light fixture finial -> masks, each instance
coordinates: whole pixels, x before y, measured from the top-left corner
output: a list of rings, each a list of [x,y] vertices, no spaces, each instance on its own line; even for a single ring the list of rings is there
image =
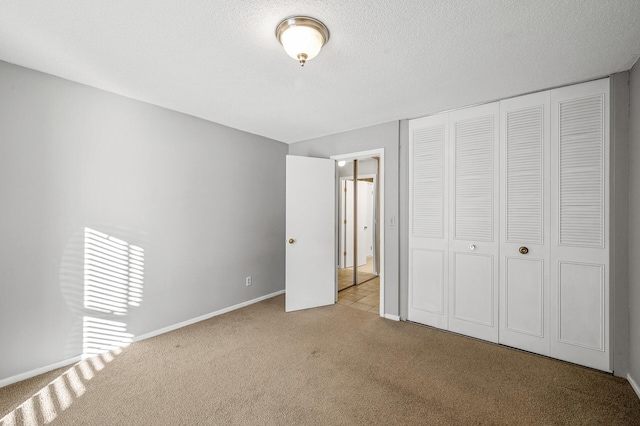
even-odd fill
[[[298,16],[285,19],[276,27],[276,37],[283,46],[288,55],[297,60],[303,67],[308,60],[313,59],[327,42],[329,38],[329,32],[326,26],[321,22],[313,18],[302,16]]]

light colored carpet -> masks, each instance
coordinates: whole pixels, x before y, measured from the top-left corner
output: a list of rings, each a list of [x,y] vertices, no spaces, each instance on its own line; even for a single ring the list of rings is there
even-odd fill
[[[110,361],[105,356],[73,367],[19,409],[10,411],[61,372],[57,372],[0,389],[0,417],[12,411],[3,424],[20,424],[32,414],[36,424],[47,419],[58,425],[198,425],[209,424],[242,425],[499,424],[640,424],[640,401],[625,380],[589,369],[409,323],[392,321],[345,306],[337,305],[285,314],[283,295],[127,347]]]

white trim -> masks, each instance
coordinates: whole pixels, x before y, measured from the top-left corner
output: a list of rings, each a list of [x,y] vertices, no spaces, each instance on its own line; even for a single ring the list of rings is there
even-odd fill
[[[384,147],[372,150],[356,152],[331,156],[330,158],[334,160],[349,160],[367,158],[376,156],[379,157],[379,174],[377,181],[379,189],[380,227],[380,268],[379,272],[380,282],[380,310],[379,315],[385,318],[385,269],[384,265],[385,261],[385,245],[384,232],[386,224],[385,219],[385,203],[384,198],[385,190],[384,151]],[[336,299],[337,297],[337,281],[336,283]]]
[[[247,301],[207,314],[145,334],[134,337],[131,341],[136,342],[175,330],[216,316],[254,304],[259,302],[285,293],[285,289]],[[42,367],[4,379],[0,380],[0,388],[7,386],[14,383],[28,379],[47,372],[82,361],[82,355],[78,355],[72,358]]]
[[[341,160],[351,160],[358,159],[358,160],[380,155],[384,154],[384,148],[380,148],[378,149],[374,149],[372,150],[355,152],[331,156],[330,158],[336,160],[336,161]]]
[[[384,318],[395,321],[400,321],[400,316],[396,315],[389,314],[385,314],[384,317]]]
[[[134,337],[132,341],[136,342],[160,335],[195,323],[239,309],[259,302],[285,293],[285,290],[282,290],[244,302],[210,313],[185,321],[148,333]]]
[[[365,174],[363,175],[358,175],[358,179],[360,180],[361,179],[373,178],[375,182],[376,178],[376,175],[374,174]],[[353,176],[352,175],[350,176],[340,176],[340,180],[353,180]]]
[[[71,365],[81,361],[81,355],[79,355],[74,357],[61,361],[41,367],[13,376],[0,380],[0,388],[34,377],[38,375],[46,373],[53,370]]]
[[[638,397],[639,399],[640,397],[640,387],[634,380],[630,374],[627,374],[627,378],[633,389]]]

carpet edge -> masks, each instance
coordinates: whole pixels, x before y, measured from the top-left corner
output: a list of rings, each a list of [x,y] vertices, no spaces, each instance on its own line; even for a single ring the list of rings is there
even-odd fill
[[[638,397],[640,400],[640,386],[638,386],[638,385],[632,377],[630,373],[628,374],[627,375],[627,379],[630,384]]]
[[[136,336],[132,340],[132,342],[137,342],[169,332],[202,321],[254,304],[280,295],[285,293],[285,289],[266,295],[225,308],[188,320],[162,328],[151,332]]]
[[[0,388],[22,381],[32,378],[41,374],[79,362],[82,360],[81,355],[78,355],[71,358],[66,359],[58,362],[47,365],[31,370],[0,380]]]
[[[222,309],[185,321],[134,337],[131,342],[136,342],[160,335],[192,324],[242,308],[285,293],[285,289],[272,293]],[[54,363],[33,369],[4,379],[0,379],[0,388],[22,381],[32,378],[41,374],[82,361],[82,353],[73,357]]]

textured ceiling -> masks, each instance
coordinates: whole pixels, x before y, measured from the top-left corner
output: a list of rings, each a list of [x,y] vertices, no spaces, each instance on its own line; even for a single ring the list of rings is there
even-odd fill
[[[422,116],[435,112],[594,78],[629,69],[640,55],[640,0],[503,0],[394,0],[284,0],[90,0],[0,0],[0,59],[284,142],[289,143],[399,119]],[[281,19],[296,14],[308,15],[323,21],[331,32],[330,40],[320,54],[303,68],[286,55],[273,34]]]

